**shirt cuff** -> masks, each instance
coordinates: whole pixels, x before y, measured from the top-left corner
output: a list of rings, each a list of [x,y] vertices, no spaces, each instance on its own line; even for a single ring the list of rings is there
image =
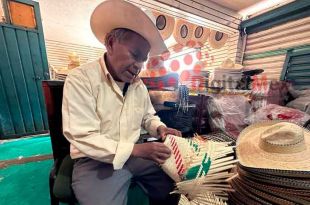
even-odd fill
[[[116,151],[116,153],[113,160],[113,166],[114,170],[122,169],[122,168],[126,162],[129,158],[131,154],[133,149],[134,143],[128,142],[119,142]]]
[[[159,121],[155,120],[157,121],[153,120],[155,121],[152,121],[148,131],[151,136],[158,136],[157,128],[160,126],[165,126],[166,128],[166,126],[163,122]]]

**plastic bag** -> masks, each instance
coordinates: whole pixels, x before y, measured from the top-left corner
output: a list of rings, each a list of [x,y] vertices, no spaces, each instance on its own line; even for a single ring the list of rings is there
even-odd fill
[[[256,76],[252,84],[252,101],[251,99],[252,110],[255,111],[269,104],[272,104],[283,105],[286,100],[287,96],[288,88],[290,85],[289,83],[282,81],[267,81],[267,79],[258,79]]]
[[[301,97],[299,97],[294,100],[289,102],[286,106],[288,107],[297,109],[307,113],[308,114],[310,114],[310,94],[309,96]]]
[[[282,120],[292,122],[300,125],[304,125],[310,118],[310,116],[306,113],[296,109],[286,107],[273,104],[271,104],[259,109],[250,115],[246,119],[247,124],[251,124],[263,121],[270,120]]]
[[[244,119],[250,114],[251,107],[246,97],[238,95],[219,95],[221,96],[216,96],[209,100],[208,105],[207,105],[210,118],[209,123],[212,131],[216,131],[220,130],[225,132],[236,139],[239,134],[247,125]]]

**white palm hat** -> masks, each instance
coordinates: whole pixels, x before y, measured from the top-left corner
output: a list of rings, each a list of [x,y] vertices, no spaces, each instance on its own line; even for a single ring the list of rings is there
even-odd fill
[[[297,171],[310,171],[310,132],[307,130],[295,124],[287,122],[271,121],[267,121],[254,124],[244,129],[240,134],[237,141],[237,147],[236,152],[241,164],[246,167],[262,169],[284,170]]]
[[[90,23],[92,31],[98,40],[104,45],[106,35],[114,29],[119,28],[124,28],[129,29],[139,34],[147,40],[151,44],[150,56],[160,55],[165,52],[167,52],[167,48],[157,28],[148,15],[139,8],[132,4],[122,0],[107,0],[98,5],[92,13]]]

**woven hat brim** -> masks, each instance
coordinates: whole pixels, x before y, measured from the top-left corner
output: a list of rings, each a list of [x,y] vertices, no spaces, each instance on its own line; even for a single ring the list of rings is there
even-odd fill
[[[253,181],[264,184],[267,184],[271,186],[279,187],[292,188],[303,190],[310,190],[310,185],[307,179],[293,178],[281,177],[269,175],[267,175],[259,173],[250,173],[244,170],[239,166],[238,169],[238,173],[240,177],[246,179],[250,181]]]
[[[248,193],[250,193],[258,198],[262,199],[263,200],[270,201],[274,204],[289,204],[293,205],[294,203],[289,200],[286,199],[275,195],[273,195],[264,191],[262,191],[256,188],[254,188],[245,183],[244,182],[244,181],[239,178],[235,178],[234,181],[236,181],[239,185],[240,186]]]
[[[198,43],[198,46],[203,46],[206,42],[208,39],[210,35],[210,29],[205,27],[197,26],[199,25],[194,25],[192,39],[190,40],[194,40],[192,41],[196,42],[196,46]],[[196,36],[196,29],[197,29],[200,28],[202,29],[202,35],[199,37]]]
[[[223,34],[222,38],[219,40],[216,39],[216,35],[217,31],[213,30],[212,31],[211,29],[210,34],[208,41],[210,45],[213,49],[219,49],[223,47],[226,43],[228,39],[228,35],[224,33]]]
[[[178,19],[175,24],[174,30],[173,32],[173,36],[177,43],[183,46],[186,46],[189,41],[191,40],[193,33],[194,25],[188,22],[181,19]],[[181,33],[182,31],[182,27],[187,28],[187,35],[183,37],[182,37]]]
[[[257,168],[247,167],[240,164],[238,164],[238,166],[247,172],[252,173],[259,173],[267,175],[277,176],[286,177],[303,178],[310,178],[310,171],[301,171],[289,170],[285,170],[271,169]]]
[[[155,56],[167,52],[167,48],[157,28],[150,18],[139,8],[132,4],[122,0],[107,0],[98,5],[92,13],[90,23],[92,31],[98,40],[104,45],[106,35],[114,29],[119,28],[125,28],[134,31],[139,34],[147,40],[151,44],[150,56]]]
[[[160,31],[160,28],[158,28],[159,31],[163,39],[165,40],[167,39],[172,35],[175,23],[175,21],[174,17],[161,13],[154,11],[153,12],[154,17],[155,15],[156,21],[159,16],[163,16],[163,17],[165,20],[165,25]]]
[[[252,180],[247,177],[244,176],[244,174],[240,174],[237,179],[240,179],[242,183],[253,188],[254,189],[267,193],[274,195],[285,200],[292,201],[299,204],[300,203],[305,203],[305,200],[308,200],[310,196],[310,190],[304,189],[296,189],[298,188],[294,186],[294,180],[291,180],[293,187],[288,187],[276,186],[268,184],[264,182],[260,182],[258,177],[257,180]],[[240,169],[238,169],[238,173],[240,173]]]
[[[267,182],[263,182],[259,181],[259,177],[249,177],[246,172],[238,167],[238,176],[231,181],[231,184],[236,191],[230,193],[230,199],[234,202],[240,202],[236,204],[257,204],[257,202],[260,204],[285,204],[289,205],[298,204],[306,204],[309,200],[309,190],[303,189],[297,189],[297,187],[288,188],[286,187],[282,187],[280,184],[276,185],[272,185]],[[295,185],[292,179],[291,181],[291,185]]]
[[[270,205],[272,204],[267,202],[269,201],[264,200],[257,196],[250,193],[234,179],[230,182],[235,192],[232,192],[228,194],[234,197],[232,197],[237,203],[238,204],[246,204],[257,205],[266,204]]]
[[[240,163],[244,166],[254,168],[276,169],[283,170],[310,171],[310,132],[303,128],[306,147],[306,150],[296,153],[283,154],[279,153],[270,153],[263,150],[259,147],[259,141],[260,135],[264,130],[280,121],[266,121],[251,125],[243,130],[240,134],[238,138],[237,143],[236,153]]]

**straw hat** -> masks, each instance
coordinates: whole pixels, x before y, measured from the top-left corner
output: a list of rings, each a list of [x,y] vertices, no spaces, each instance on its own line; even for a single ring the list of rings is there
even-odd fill
[[[161,35],[164,40],[168,39],[172,34],[174,27],[175,23],[175,19],[172,17],[168,15],[154,11],[152,12],[155,17],[156,21],[156,26],[159,31]]]
[[[208,39],[210,35],[210,30],[211,29],[207,28],[201,26],[195,25],[193,31],[192,39],[190,40],[192,40],[196,43],[195,47],[202,47]]]
[[[237,69],[241,69],[244,67],[240,64],[236,64],[229,58],[227,58],[227,59],[223,61],[220,67],[222,69],[234,69],[239,70]]]
[[[224,33],[218,31],[212,30],[210,32],[209,42],[210,46],[214,49],[218,49],[224,46],[228,39],[228,35]]]
[[[236,152],[242,166],[254,168],[273,169],[283,170],[306,171],[310,171],[310,135],[309,131],[295,124],[287,122],[271,121],[257,123],[248,127],[242,131],[238,139]]]
[[[181,19],[178,19],[176,22],[174,29],[173,35],[176,42],[184,46],[191,40],[193,33],[193,31],[194,25],[188,22]]]
[[[136,32],[145,38],[151,45],[150,56],[158,55],[167,52],[167,48],[157,28],[150,18],[141,9],[137,7],[132,4],[122,0],[107,0],[98,5],[92,13],[90,22],[91,28],[94,34],[99,41],[104,44],[105,40],[105,36],[114,29],[119,28],[126,28]]]

